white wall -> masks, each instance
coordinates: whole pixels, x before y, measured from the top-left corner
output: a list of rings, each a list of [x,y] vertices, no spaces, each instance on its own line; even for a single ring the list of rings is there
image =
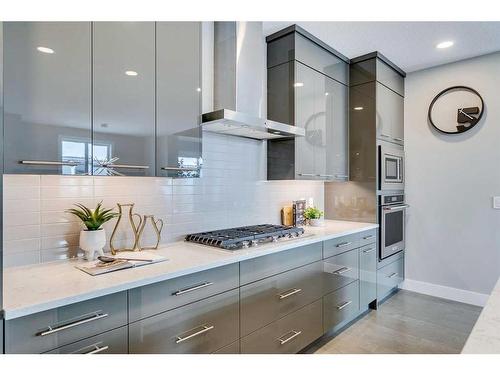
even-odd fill
[[[488,55],[409,74],[406,80],[405,115],[406,179],[406,198],[411,207],[408,211],[406,265],[407,286],[418,289],[433,289],[444,295],[470,302],[485,300],[483,294],[489,294],[500,274],[500,210],[492,210],[492,196],[500,194],[500,53]],[[440,90],[453,85],[463,85],[473,87],[482,95],[485,102],[485,113],[481,123],[465,134],[451,136],[439,134],[430,127],[427,121],[428,104]]]

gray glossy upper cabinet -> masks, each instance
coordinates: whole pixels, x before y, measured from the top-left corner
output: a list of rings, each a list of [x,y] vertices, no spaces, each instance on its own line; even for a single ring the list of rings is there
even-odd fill
[[[113,175],[118,174],[142,176],[154,176],[155,143],[155,22],[94,22],[93,27],[93,174],[98,175]]]
[[[156,27],[156,35],[157,55],[156,59],[157,85],[156,110],[157,116],[157,175],[173,177],[199,177],[202,153],[202,136],[200,124],[202,90],[201,85],[201,22],[157,22]]]
[[[322,42],[299,27],[294,25],[268,37],[268,115],[269,119],[305,128],[305,137],[298,137],[290,139],[278,139],[268,141],[268,179],[344,180],[348,179],[348,158],[347,154],[348,144],[348,65],[341,55]]]
[[[374,91],[371,95],[375,104],[376,112],[376,118],[370,119],[370,123],[376,123],[376,137],[382,140],[400,144],[404,144],[404,81],[405,73],[377,51],[369,54],[361,56],[351,60],[350,79],[351,90],[361,87],[369,87],[374,86]],[[360,109],[361,112],[365,107],[359,106],[352,106]]]
[[[91,24],[87,22],[4,22],[4,147],[5,173],[58,174],[66,174],[73,175],[90,173],[91,166]]]

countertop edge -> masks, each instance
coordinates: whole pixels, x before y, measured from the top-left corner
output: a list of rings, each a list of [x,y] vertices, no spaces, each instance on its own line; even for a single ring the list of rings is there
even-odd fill
[[[260,252],[246,253],[234,257],[216,261],[198,266],[190,267],[156,276],[143,278],[139,280],[135,280],[106,288],[97,289],[87,293],[81,293],[68,297],[53,300],[24,307],[8,309],[8,306],[4,306],[4,320],[10,320],[26,316],[75,303],[82,302],[91,299],[125,291],[131,289],[148,285],[195,273],[227,265],[241,262],[247,260],[277,253],[298,247],[366,231],[378,228],[379,224],[369,223],[361,223],[366,224],[364,227],[326,235],[314,235],[309,237],[305,237],[292,242],[285,242],[281,246],[270,249],[264,249]],[[200,248],[205,247],[199,244]]]

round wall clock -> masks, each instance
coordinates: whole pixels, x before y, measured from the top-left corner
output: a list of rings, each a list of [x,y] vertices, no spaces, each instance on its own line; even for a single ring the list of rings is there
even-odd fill
[[[483,114],[484,108],[484,103],[482,98],[478,92],[470,87],[462,86],[454,86],[446,89],[437,94],[432,101],[429,107],[428,114],[428,118],[431,125],[440,132],[448,134],[457,134],[465,132],[473,128],[480,120]]]

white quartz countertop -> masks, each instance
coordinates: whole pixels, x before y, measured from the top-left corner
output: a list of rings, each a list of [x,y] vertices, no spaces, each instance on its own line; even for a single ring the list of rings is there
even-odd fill
[[[499,279],[479,317],[462,351],[462,354],[500,354],[500,279]]]
[[[208,246],[185,242],[178,242],[161,247],[157,250],[158,254],[167,257],[168,261],[96,276],[89,275],[75,268],[76,264],[85,263],[79,259],[54,262],[36,265],[10,268],[4,269],[4,305],[5,319],[12,319],[73,303],[122,291],[237,262],[290,249],[296,247],[376,228],[377,224],[368,223],[325,220],[325,227],[306,227],[304,235],[298,238],[275,243],[268,243],[242,250],[228,251]]]

